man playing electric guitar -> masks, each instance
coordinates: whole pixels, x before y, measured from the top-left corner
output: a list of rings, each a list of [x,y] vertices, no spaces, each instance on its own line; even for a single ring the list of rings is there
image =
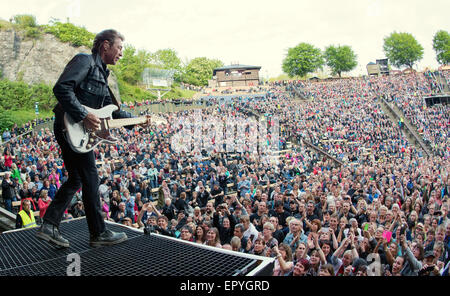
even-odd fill
[[[96,35],[91,54],[78,54],[68,63],[53,89],[58,102],[54,110],[55,115],[54,130],[56,139],[61,149],[65,167],[69,174],[68,180],[60,187],[54,199],[48,208],[43,219],[43,224],[37,232],[37,237],[60,247],[69,247],[69,241],[63,237],[59,231],[59,224],[76,191],[82,186],[82,198],[85,209],[86,217],[90,235],[90,245],[94,247],[108,245],[112,245],[128,240],[125,233],[117,233],[107,230],[101,214],[101,205],[98,190],[99,184],[94,152],[78,153],[72,149],[66,139],[64,121],[64,114],[67,113],[74,122],[82,122],[87,130],[94,131],[100,129],[100,118],[93,113],[88,111],[89,108],[98,109],[111,104],[117,105],[119,109],[111,114],[113,118],[128,118],[133,117],[130,113],[120,110],[119,104],[110,91],[107,80],[109,73],[108,64],[115,65],[122,56],[122,44],[124,37],[115,30],[104,30]],[[131,129],[133,125],[125,127]]]

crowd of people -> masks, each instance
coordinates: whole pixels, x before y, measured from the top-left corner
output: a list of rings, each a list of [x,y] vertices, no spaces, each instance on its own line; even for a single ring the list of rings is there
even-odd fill
[[[448,157],[450,153],[448,149],[449,145],[449,116],[450,110],[448,105],[438,105],[428,109],[425,103],[424,97],[441,94],[441,89],[436,86],[437,82],[426,73],[418,73],[415,72],[408,74],[378,77],[345,79],[322,82],[310,82],[299,81],[293,85],[302,90],[306,97],[316,99],[339,99],[344,100],[349,99],[357,106],[361,105],[358,100],[370,100],[369,104],[375,99],[385,98],[388,102],[393,103],[401,110],[406,118],[414,125],[425,142],[436,153],[444,157]],[[448,81],[448,76],[450,71],[442,71],[442,76]],[[379,104],[374,106],[380,110]]]
[[[54,118],[50,118],[46,117],[48,118],[38,118],[23,124],[19,127],[15,122],[11,128],[6,128],[2,131],[0,140],[0,144],[6,143],[12,139],[13,138],[24,135],[33,131],[33,129],[37,128],[41,125],[52,121],[53,119]]]
[[[289,82],[274,82],[265,96],[238,96],[227,102],[210,99],[209,108],[161,114],[168,122],[146,128],[122,129],[113,132],[120,140],[115,144],[100,145],[95,151],[99,172],[99,192],[105,219],[133,227],[209,246],[274,258],[273,276],[357,276],[376,275],[391,276],[428,275],[435,276],[448,275],[450,253],[449,190],[448,106],[435,106],[424,109],[419,98],[430,93],[430,85],[417,74],[390,77],[342,79],[324,82],[294,82],[295,86],[314,99],[298,103],[291,98],[293,84]],[[58,188],[68,178],[52,131],[45,129],[16,139],[12,138],[4,147],[0,168],[3,173],[2,194],[7,210],[19,211],[11,205],[14,200],[26,200],[24,207],[43,215]],[[258,145],[250,145],[254,126],[244,123],[242,131],[235,131],[234,152],[226,147],[207,149],[218,138],[210,135],[209,119],[226,125],[227,120],[236,117],[258,116],[270,125],[278,120],[280,128],[277,138],[271,129]],[[429,157],[410,144],[397,123],[393,122],[383,113],[380,103],[382,94],[399,105],[424,134],[435,148],[435,154]],[[203,125],[197,130],[194,123],[186,124],[192,131],[191,149],[179,151],[173,147],[172,137],[180,130],[180,118],[192,118]],[[65,214],[65,219],[83,216],[82,188],[75,195]],[[340,160],[344,166],[302,144],[302,140],[307,140]],[[266,143],[274,149],[268,158],[256,152]],[[440,118],[447,119],[439,125]]]

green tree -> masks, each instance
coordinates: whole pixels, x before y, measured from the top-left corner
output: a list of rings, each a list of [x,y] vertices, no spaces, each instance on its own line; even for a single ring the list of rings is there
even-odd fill
[[[343,46],[335,46],[331,45],[326,48],[324,53],[324,57],[326,61],[327,66],[331,68],[333,75],[338,74],[341,78],[341,73],[350,71],[354,69],[357,65],[357,55],[353,51],[350,46],[345,45]]]
[[[387,57],[393,65],[399,68],[406,66],[412,68],[414,64],[422,59],[424,51],[423,47],[417,41],[412,34],[408,33],[402,33],[392,32],[389,36],[384,38],[384,42],[383,49]]]
[[[13,23],[18,25],[18,26],[23,28],[32,27],[38,27],[35,16],[26,14],[20,14],[22,15],[17,15],[13,16]]]
[[[35,101],[39,101],[39,108],[43,110],[50,110],[54,107],[57,102],[56,98],[53,93],[53,86],[43,83],[40,83],[29,86],[28,85],[29,90],[31,93],[31,100],[26,104],[31,108]]]
[[[172,49],[160,49],[155,52],[151,57],[151,62],[162,69],[180,69],[181,67],[181,61],[179,57],[178,56],[176,51]]]
[[[155,52],[152,56],[151,60],[154,65],[162,69],[175,70],[174,77],[174,81],[180,82],[183,71],[183,68],[181,60],[178,56],[176,51],[172,49],[162,49]]]
[[[7,110],[4,110],[1,106],[0,108],[0,131],[4,131],[7,128],[11,129],[10,128],[14,125],[14,121],[15,122],[12,114],[11,111]]]
[[[2,79],[0,82],[0,108],[7,110],[11,110],[30,109],[34,107],[34,102],[39,102],[40,107],[44,110],[49,110],[54,107],[56,100],[52,90],[52,86],[44,83],[29,85],[22,81],[10,81],[6,79]]]
[[[313,72],[322,67],[324,63],[323,56],[321,50],[308,43],[301,43],[293,48],[289,48],[286,56],[282,63],[282,67],[283,71],[291,77],[298,76],[302,77],[309,73]]]
[[[219,60],[213,59],[209,59],[205,57],[198,57],[190,61],[186,67],[185,71],[185,75],[183,77],[183,82],[198,86],[204,86],[208,85],[208,80],[212,78],[214,68],[222,67],[224,64]]]
[[[145,50],[141,50],[137,51],[135,47],[126,43],[123,50],[123,56],[115,66],[111,66],[119,81],[124,81],[129,84],[135,85],[141,80],[144,69],[150,65],[151,54]]]
[[[24,14],[19,14],[21,15],[16,15],[12,17],[12,22],[15,28],[19,30],[23,30],[25,32],[25,36],[33,39],[38,38],[41,34],[41,27],[37,24],[36,19],[34,15]]]
[[[433,42],[433,49],[435,50],[436,54],[436,58],[439,64],[445,65],[450,63],[450,35],[447,31],[441,30],[434,35]]]

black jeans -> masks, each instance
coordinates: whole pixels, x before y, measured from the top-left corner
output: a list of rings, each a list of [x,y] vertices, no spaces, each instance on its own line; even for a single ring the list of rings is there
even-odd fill
[[[43,219],[44,221],[52,224],[58,227],[65,211],[69,206],[75,193],[82,187],[82,198],[85,210],[88,227],[91,236],[96,236],[105,231],[105,223],[102,216],[100,198],[98,191],[99,183],[98,174],[95,162],[94,152],[82,153],[75,153],[67,142],[63,131],[64,126],[62,113],[57,112],[55,115],[54,130],[55,137],[61,149],[65,167],[68,172],[68,177],[67,181],[63,183],[57,192],[53,200],[50,204]]]

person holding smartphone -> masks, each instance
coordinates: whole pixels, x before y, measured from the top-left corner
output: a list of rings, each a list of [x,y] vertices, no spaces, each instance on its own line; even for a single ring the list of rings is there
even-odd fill
[[[407,243],[406,238],[405,231],[402,229],[400,232],[400,238],[399,238],[402,254],[404,254],[406,260],[405,260],[403,268],[401,272],[402,276],[417,276],[419,271],[421,270],[423,266],[421,262],[423,258],[423,254],[424,250],[421,244],[416,243],[410,248]]]
[[[422,268],[418,271],[418,275],[421,276],[440,276],[440,270],[436,264],[434,264],[434,262],[435,256],[433,251],[427,251],[424,256],[424,258],[422,264]]]

